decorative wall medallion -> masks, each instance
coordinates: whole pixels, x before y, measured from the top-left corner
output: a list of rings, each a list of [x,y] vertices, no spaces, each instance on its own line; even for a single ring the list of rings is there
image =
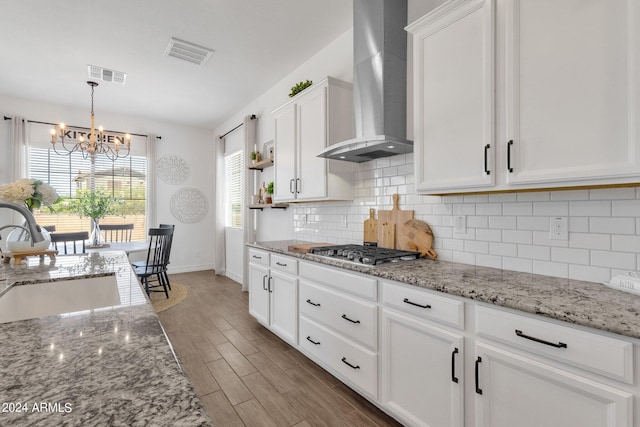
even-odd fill
[[[184,183],[188,178],[190,174],[190,168],[187,162],[179,156],[173,155],[168,155],[161,158],[157,161],[157,176],[163,181],[168,184],[177,185]]]
[[[172,215],[182,223],[195,223],[201,221],[206,215],[208,211],[208,202],[207,198],[199,189],[188,187],[179,190],[170,197],[170,211]]]

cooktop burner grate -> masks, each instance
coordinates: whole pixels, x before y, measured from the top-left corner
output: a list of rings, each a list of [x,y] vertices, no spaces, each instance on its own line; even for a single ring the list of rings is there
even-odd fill
[[[421,256],[419,252],[408,251],[384,248],[375,246],[350,244],[348,245],[341,245],[318,247],[311,248],[311,253],[318,255],[340,260],[354,262],[359,264],[372,265],[378,265],[391,262],[398,262],[418,259]]]

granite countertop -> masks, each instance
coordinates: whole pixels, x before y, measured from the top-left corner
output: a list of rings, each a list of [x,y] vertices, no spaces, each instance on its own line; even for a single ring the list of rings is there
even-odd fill
[[[378,277],[491,304],[497,305],[630,337],[640,339],[640,296],[612,289],[598,283],[574,280],[443,261],[426,259],[385,264],[374,267],[348,263],[311,254],[302,254],[289,251],[288,245],[308,242],[290,240],[286,241],[258,242],[249,244],[249,246]]]
[[[0,426],[47,426],[51,425],[102,426],[111,425],[132,426],[161,425],[184,426],[210,426],[211,422],[194,390],[193,386],[178,362],[156,314],[123,252],[103,252],[90,254],[58,256],[54,261],[37,257],[27,257],[27,262],[16,266],[5,264],[0,265],[0,295],[15,286],[50,282],[53,287],[56,281],[76,278],[115,275],[121,302],[118,306],[0,324]]]

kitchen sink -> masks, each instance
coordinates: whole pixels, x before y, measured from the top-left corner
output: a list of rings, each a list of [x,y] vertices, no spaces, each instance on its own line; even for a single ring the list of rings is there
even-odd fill
[[[0,323],[4,323],[35,318],[52,315],[62,314],[120,305],[120,299],[115,275],[105,276],[22,285],[13,286],[7,293],[0,297]]]

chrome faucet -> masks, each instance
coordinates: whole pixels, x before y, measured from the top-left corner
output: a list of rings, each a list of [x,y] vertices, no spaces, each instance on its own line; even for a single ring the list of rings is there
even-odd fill
[[[37,224],[35,219],[33,215],[26,207],[19,205],[15,203],[0,201],[0,208],[6,208],[14,210],[18,212],[23,215],[26,221],[26,225],[31,236],[32,247],[34,243],[40,242],[45,240],[41,232],[40,226]],[[15,226],[13,227],[24,228],[20,226]]]

